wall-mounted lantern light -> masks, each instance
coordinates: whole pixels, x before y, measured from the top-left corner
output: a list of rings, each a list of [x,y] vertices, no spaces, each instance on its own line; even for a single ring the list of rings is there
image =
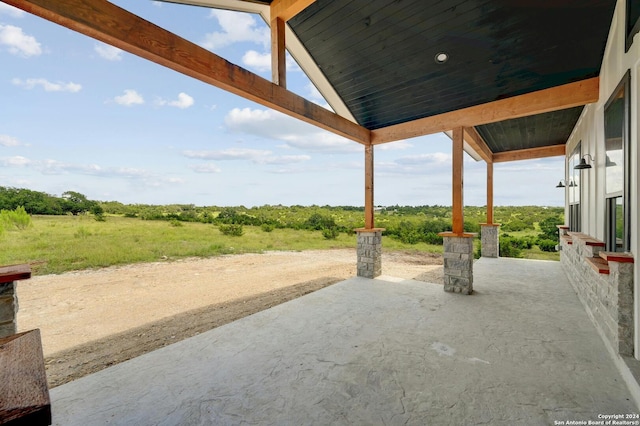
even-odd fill
[[[563,178],[556,186],[556,188],[564,188],[568,186],[568,187],[575,187],[578,185],[572,180],[570,180],[568,185],[567,185],[565,180]]]
[[[593,157],[589,154],[585,154],[581,159],[579,164],[574,167],[574,169],[579,170],[586,169],[590,169],[592,168],[591,164],[587,163],[585,159],[587,157],[589,157],[592,163],[594,161]]]

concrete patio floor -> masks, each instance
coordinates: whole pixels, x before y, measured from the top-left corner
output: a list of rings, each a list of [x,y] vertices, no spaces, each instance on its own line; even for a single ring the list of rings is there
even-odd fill
[[[215,425],[238,424],[273,425],[425,425],[472,425],[550,425],[557,421],[597,421],[601,415],[638,413],[638,408],[603,343],[568,282],[558,262],[482,258],[474,264],[474,296],[444,293],[441,285],[384,277],[374,280],[352,278],[319,291],[50,390],[55,425]]]

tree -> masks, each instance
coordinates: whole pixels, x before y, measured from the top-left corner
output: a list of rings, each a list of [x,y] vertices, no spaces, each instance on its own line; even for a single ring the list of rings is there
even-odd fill
[[[93,201],[88,200],[86,196],[80,193],[73,191],[67,191],[62,194],[63,201],[63,207],[65,212],[75,215],[88,212],[96,203]]]

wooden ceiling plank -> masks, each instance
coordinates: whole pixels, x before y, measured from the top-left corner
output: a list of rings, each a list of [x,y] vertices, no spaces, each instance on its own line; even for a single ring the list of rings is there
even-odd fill
[[[6,3],[63,26],[114,46],[260,104],[360,143],[369,145],[371,131],[311,102],[257,75],[229,62],[207,50],[143,19],[105,0],[66,0],[62,2],[43,0],[2,0]]]
[[[472,127],[467,127],[469,128],[464,128],[464,138],[468,145],[477,152],[480,157],[486,162],[489,163],[493,161],[493,154],[491,150],[479,133],[478,133],[476,129]]]
[[[595,77],[576,82],[491,102],[437,115],[419,119],[378,129],[371,132],[371,143],[379,144],[446,131],[458,127],[470,127],[559,110],[596,102],[599,97],[599,78]]]
[[[533,148],[495,153],[493,155],[493,163],[512,161],[525,160],[565,155],[565,144],[559,144],[550,146]]]
[[[271,4],[270,8],[271,12],[271,20],[277,17],[287,21],[305,9],[310,5],[316,1],[314,0],[274,0]]]

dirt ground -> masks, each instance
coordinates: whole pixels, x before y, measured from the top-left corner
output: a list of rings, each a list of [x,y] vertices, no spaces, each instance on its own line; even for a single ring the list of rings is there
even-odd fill
[[[356,254],[354,249],[295,252],[273,252],[160,262],[36,277],[18,283],[19,312],[18,317],[19,332],[37,328],[41,330],[49,386],[54,387],[118,363],[317,290],[355,275]],[[383,275],[436,283],[442,283],[442,255],[418,253],[392,252],[383,254]]]

